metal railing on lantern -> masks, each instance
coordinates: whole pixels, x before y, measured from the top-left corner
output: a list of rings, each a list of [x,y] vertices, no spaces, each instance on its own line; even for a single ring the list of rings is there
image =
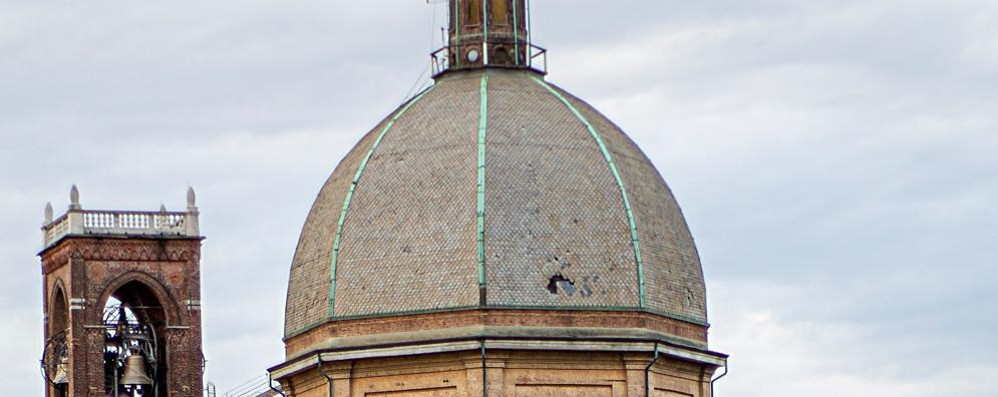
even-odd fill
[[[451,44],[431,53],[431,68],[434,78],[449,71],[476,69],[487,67],[517,69],[527,68],[543,75],[547,75],[547,49],[522,41],[518,43],[511,40],[494,40],[488,42],[472,41],[467,44]]]

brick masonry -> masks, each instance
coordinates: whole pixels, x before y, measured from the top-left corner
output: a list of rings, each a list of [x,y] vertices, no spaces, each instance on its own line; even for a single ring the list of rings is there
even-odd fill
[[[203,370],[200,298],[200,238],[100,237],[67,236],[41,253],[46,318],[45,337],[56,334],[60,316],[65,316],[70,359],[69,384],[71,397],[105,397],[103,357],[104,337],[102,324],[103,308],[109,297],[121,287],[132,282],[142,283],[163,308],[161,318],[155,326],[159,332],[161,349],[165,349],[166,386],[161,392],[162,397],[202,397]],[[71,308],[67,316],[52,311],[65,306],[53,301],[58,295],[79,303],[78,309]],[[51,388],[46,395],[54,396]]]
[[[645,397],[645,375],[648,367],[650,391],[648,395],[660,397],[710,397],[709,382],[715,370],[714,366],[660,357],[652,366],[653,357],[649,354],[625,353],[488,350],[484,362],[478,351],[324,363],[321,371],[316,367],[281,380],[282,386],[289,397],[371,397],[380,396],[413,397],[435,396],[470,397],[484,396],[507,397]]]

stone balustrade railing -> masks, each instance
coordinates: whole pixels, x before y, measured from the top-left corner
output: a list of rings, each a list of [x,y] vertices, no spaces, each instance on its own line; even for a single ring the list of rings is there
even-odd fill
[[[198,210],[194,202],[194,192],[190,188],[188,192],[188,206],[185,212],[169,212],[164,208],[158,211],[83,210],[79,203],[78,192],[75,185],[71,192],[71,204],[69,210],[59,218],[52,220],[51,204],[46,207],[46,221],[42,226],[44,248],[50,247],[66,236],[154,236],[199,237]]]
[[[149,212],[127,211],[83,210],[70,210],[66,214],[43,227],[44,239],[44,244],[46,248],[68,235],[93,235],[150,236],[182,236],[195,237],[199,236],[197,212]]]

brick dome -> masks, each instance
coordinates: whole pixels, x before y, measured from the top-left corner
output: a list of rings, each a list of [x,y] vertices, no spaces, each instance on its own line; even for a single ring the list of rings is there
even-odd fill
[[[621,129],[583,101],[547,83],[534,71],[490,69],[449,73],[439,78],[431,89],[400,107],[358,142],[324,184],[305,222],[291,269],[286,310],[285,337],[290,338],[328,322],[476,309],[641,312],[706,326],[704,279],[696,248],[678,204],[654,166]]]

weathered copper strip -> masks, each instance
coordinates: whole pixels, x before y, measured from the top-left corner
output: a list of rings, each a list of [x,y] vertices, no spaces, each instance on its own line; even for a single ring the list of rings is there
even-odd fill
[[[370,148],[357,170],[347,193],[345,197],[343,206],[337,226],[331,258],[329,305],[329,318],[335,317],[334,307],[335,299],[336,275],[340,247],[342,234],[346,218],[354,193],[362,175],[369,161],[385,136],[392,128],[402,115],[417,102],[432,90],[435,86],[432,86],[412,99],[404,106],[397,113],[382,130]]]
[[[486,278],[485,263],[486,259],[485,240],[485,232],[486,154],[486,141],[488,122],[488,82],[489,76],[487,72],[482,74],[480,89],[480,116],[478,133],[477,198],[477,249],[480,304],[486,305]]]
[[[625,210],[629,223],[633,248],[637,270],[639,294],[639,307],[645,308],[645,296],[643,263],[635,218],[630,203],[626,188],[610,152],[602,138],[592,124],[583,116],[579,110],[560,93],[539,77],[531,76],[537,83],[546,89],[556,97],[586,126],[592,137],[596,142],[605,159],[606,160],[620,190]]]

